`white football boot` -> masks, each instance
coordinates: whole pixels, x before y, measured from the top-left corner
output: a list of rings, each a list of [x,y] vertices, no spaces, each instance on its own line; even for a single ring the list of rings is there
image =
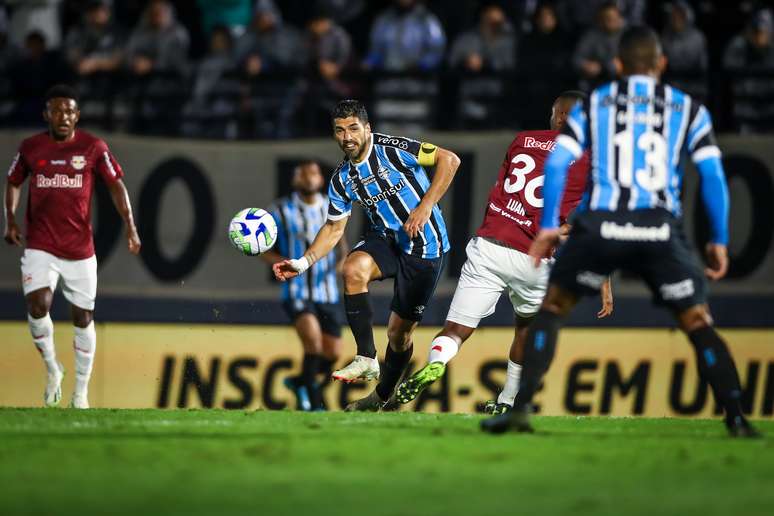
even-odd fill
[[[74,393],[70,403],[70,408],[79,409],[89,409],[89,404],[87,394],[83,393]]]
[[[47,381],[44,393],[44,404],[48,407],[55,407],[60,403],[62,395],[61,386],[65,371],[63,365],[57,361],[58,371],[47,374]]]
[[[332,378],[348,383],[354,382],[358,380],[378,380],[380,373],[379,363],[377,359],[359,355],[356,355],[353,361],[348,365],[341,369],[337,370],[332,373]]]

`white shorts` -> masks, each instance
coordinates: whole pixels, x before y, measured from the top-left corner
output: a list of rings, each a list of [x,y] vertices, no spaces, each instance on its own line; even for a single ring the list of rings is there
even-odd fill
[[[31,292],[44,288],[49,288],[54,291],[60,278],[62,279],[62,288],[65,298],[73,305],[86,310],[94,310],[97,287],[97,261],[95,256],[81,260],[68,260],[60,258],[42,250],[30,249],[25,249],[21,261],[22,283],[25,296]]]
[[[458,284],[446,320],[472,328],[476,328],[482,319],[494,313],[496,305],[503,291],[507,289],[514,309],[517,315],[523,317],[531,317],[537,312],[545,295],[550,271],[549,260],[544,260],[539,268],[535,268],[532,259],[525,253],[489,242],[481,237],[474,237],[466,247],[467,259],[462,268]]]

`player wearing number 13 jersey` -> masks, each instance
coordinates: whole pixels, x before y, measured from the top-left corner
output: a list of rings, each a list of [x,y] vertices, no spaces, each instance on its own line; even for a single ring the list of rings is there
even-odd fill
[[[448,313],[445,327],[432,342],[427,365],[398,387],[397,400],[403,403],[411,401],[428,385],[439,378],[445,372],[445,365],[457,352],[462,343],[470,337],[482,319],[492,314],[503,291],[507,290],[516,315],[516,332],[511,349],[505,386],[497,401],[489,404],[488,411],[503,410],[512,404],[518,387],[522,346],[527,325],[537,311],[545,293],[550,265],[550,259],[544,259],[537,270],[533,267],[527,253],[537,232],[543,205],[543,165],[555,146],[555,140],[572,106],[585,97],[584,93],[569,91],[559,96],[552,107],[551,130],[525,131],[518,133],[508,150],[488,199],[483,223],[466,248],[467,260],[462,269],[457,288]],[[582,155],[571,166],[567,191],[562,201],[561,212],[562,224],[581,198],[587,183],[589,162],[587,155]]]
[[[712,279],[721,279],[727,270],[727,253],[729,200],[726,182],[708,111],[688,95],[658,80],[666,64],[657,35],[647,27],[632,27],[621,36],[617,59],[622,78],[595,89],[586,104],[574,108],[545,168],[544,205],[541,228],[529,252],[537,263],[555,245],[559,237],[561,197],[570,163],[591,149],[591,187],[584,197],[567,243],[560,250],[550,276],[549,290],[527,334],[519,391],[511,412],[482,422],[482,429],[498,433],[506,430],[533,431],[529,423],[530,404],[554,355],[559,329],[581,296],[597,292],[605,277],[620,268],[639,275],[652,291],[655,301],[669,309],[693,345],[701,378],[711,385],[715,398],[724,409],[726,425],[732,436],[749,437],[757,435],[742,414],[740,384],[735,365],[724,341],[713,328],[707,305],[705,279],[682,230],[679,202],[684,160],[691,158],[701,178],[701,193],[711,226],[711,240],[707,247],[708,268],[703,271]]]

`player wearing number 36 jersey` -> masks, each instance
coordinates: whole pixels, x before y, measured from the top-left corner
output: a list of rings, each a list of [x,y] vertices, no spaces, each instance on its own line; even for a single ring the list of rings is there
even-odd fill
[[[527,253],[538,231],[543,205],[543,166],[555,146],[555,140],[572,106],[586,96],[582,93],[569,91],[562,94],[553,104],[550,130],[526,131],[518,133],[508,150],[488,199],[483,223],[466,248],[467,257],[447,317],[445,327],[432,342],[427,365],[398,387],[397,400],[403,403],[411,401],[426,387],[444,374],[445,364],[455,356],[463,342],[469,338],[482,319],[492,314],[502,293],[507,290],[516,315],[516,332],[511,348],[505,386],[497,401],[488,403],[485,409],[489,412],[503,411],[512,404],[518,387],[521,357],[526,328],[539,307],[545,293],[551,261],[545,258],[538,269],[534,269]],[[589,163],[587,155],[580,155],[570,168],[567,191],[561,203],[561,220],[564,225],[569,214],[581,199],[587,183]],[[603,309],[602,317],[610,312]]]
[[[559,329],[581,296],[596,293],[608,275],[621,268],[640,276],[652,291],[655,302],[668,308],[694,347],[700,377],[712,387],[715,398],[725,411],[725,422],[731,436],[750,437],[758,435],[742,415],[740,384],[735,365],[724,341],[714,329],[707,305],[705,279],[682,230],[680,196],[684,160],[690,157],[700,174],[702,199],[710,220],[711,240],[706,249],[708,265],[704,272],[710,279],[720,279],[726,274],[729,202],[720,151],[715,142],[709,111],[688,95],[658,80],[666,65],[657,34],[647,27],[631,27],[620,38],[617,61],[623,77],[594,89],[587,102],[574,108],[545,168],[544,205],[541,228],[529,252],[537,265],[558,241],[562,193],[570,163],[591,150],[591,185],[579,208],[568,240],[558,253],[545,298],[527,333],[519,390],[511,412],[482,422],[483,429],[494,433],[508,430],[533,431],[529,422],[530,405],[555,352]]]

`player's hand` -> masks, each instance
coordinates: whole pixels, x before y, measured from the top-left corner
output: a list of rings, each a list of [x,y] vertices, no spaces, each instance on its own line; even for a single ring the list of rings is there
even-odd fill
[[[611,283],[609,277],[602,285],[600,294],[601,300],[602,305],[600,310],[597,314],[597,317],[601,319],[610,315],[613,313],[613,297]]]
[[[305,265],[301,263],[301,259],[284,260],[272,265],[272,269],[277,280],[282,281],[286,281],[295,277],[306,271],[309,266],[307,261]]]
[[[23,244],[20,227],[13,221],[9,221],[6,226],[4,236],[5,241],[10,245],[13,245],[21,247]]]
[[[427,206],[423,203],[421,203],[412,210],[406,222],[403,226],[404,229],[410,238],[414,238],[419,235],[420,232],[429,219],[432,213],[432,206]]]
[[[128,248],[129,252],[133,255],[138,255],[140,251],[141,247],[141,241],[137,232],[136,228],[133,227],[128,230],[127,235],[127,240]]]
[[[704,271],[706,276],[711,280],[716,281],[722,278],[726,275],[728,268],[728,259],[727,248],[725,245],[713,243],[708,243],[705,249],[705,253],[708,265]]]
[[[561,231],[558,227],[554,229],[541,229],[530,247],[529,254],[533,259],[536,269],[540,266],[542,259],[550,257],[553,249],[559,242]]]

